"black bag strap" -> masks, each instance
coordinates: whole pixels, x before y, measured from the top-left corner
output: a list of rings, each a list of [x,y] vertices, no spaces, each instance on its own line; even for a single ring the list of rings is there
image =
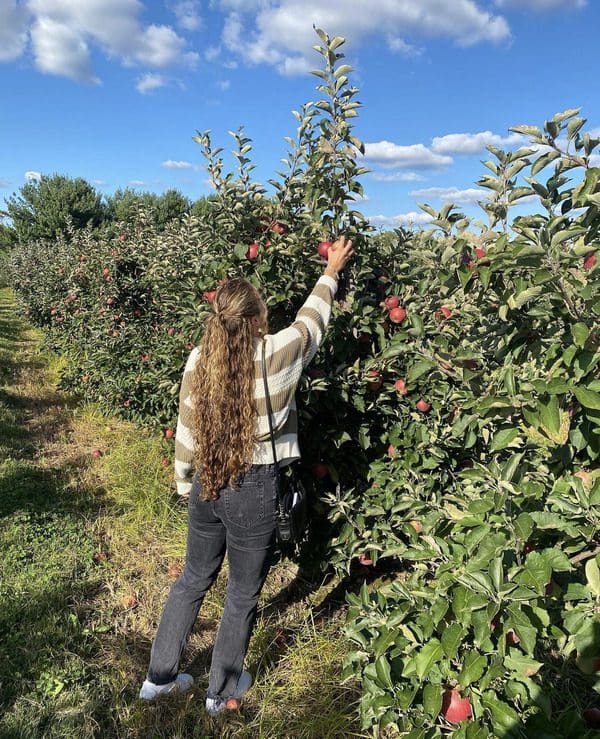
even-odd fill
[[[279,466],[277,458],[274,436],[272,421],[272,409],[268,387],[265,352],[265,347],[266,341],[263,337],[262,346],[262,370],[265,392],[265,396],[267,408],[268,419],[272,449],[276,473],[277,475],[279,472]]]

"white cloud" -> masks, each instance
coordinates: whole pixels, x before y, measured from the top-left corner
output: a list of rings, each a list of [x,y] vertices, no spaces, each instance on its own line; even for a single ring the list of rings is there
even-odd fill
[[[414,168],[419,169],[443,167],[453,163],[452,157],[436,154],[422,144],[414,144],[406,146],[384,140],[379,142],[366,143],[364,159],[376,163],[384,167]]]
[[[336,29],[336,33],[345,37],[353,48],[359,48],[360,44],[380,35],[383,27],[390,39],[397,39],[397,50],[405,52],[414,48],[406,38],[447,38],[462,46],[468,46],[481,42],[499,43],[510,39],[510,29],[504,17],[485,11],[476,0],[455,0],[451,3],[434,0],[372,0],[361,11],[361,5],[349,11],[348,0],[330,0],[326,4],[319,0],[281,0],[276,4],[268,1],[246,2],[239,0],[220,0],[220,7],[229,12],[222,35],[223,44],[234,54],[239,54],[250,64],[266,63],[274,65],[283,73],[303,69],[298,57],[305,57],[312,67],[315,62],[315,54],[306,55],[316,41],[312,25],[327,29]]]
[[[220,80],[216,82],[217,87],[222,90],[225,91],[229,89],[231,85],[230,81],[228,80]]]
[[[582,8],[586,6],[588,0],[496,0],[496,5],[501,8],[506,7],[512,7],[516,6],[520,9],[531,9],[537,11],[544,11],[564,8],[569,9],[578,8]]]
[[[146,65],[159,68],[181,65],[195,67],[200,55],[188,50],[187,42],[168,25],[144,24],[140,17],[144,9],[141,0],[30,0],[26,1],[27,15],[23,9],[24,5],[3,7],[9,0],[0,0],[0,61],[18,57],[25,50],[26,23],[30,24],[32,48],[36,64],[41,71],[68,77],[79,81],[98,82],[92,70],[91,59],[92,48],[97,47],[109,57],[129,66]],[[187,3],[183,3],[183,11],[193,8]]]
[[[413,182],[425,180],[425,177],[414,172],[398,172],[389,174],[380,172],[374,172],[370,174],[371,178],[377,181],[388,182]]]
[[[411,211],[411,212],[391,216],[379,215],[368,217],[368,219],[373,226],[385,226],[396,227],[404,225],[423,225],[429,223],[433,220],[432,216],[426,213],[422,212]]]
[[[406,57],[414,57],[419,56],[423,53],[423,49],[414,46],[408,43],[399,37],[392,36],[387,38],[388,46],[391,51],[398,53]]]
[[[0,61],[10,61],[21,56],[25,49],[27,41],[28,21],[28,13],[26,9],[22,4],[17,5],[16,0],[3,0],[0,3]]]
[[[83,38],[73,29],[65,24],[46,17],[39,17],[35,22],[31,30],[32,43],[37,66],[43,72],[67,77],[82,82],[98,84],[100,80],[93,75],[90,63],[88,46]]]
[[[0,188],[4,189],[9,187],[10,185],[10,181],[5,177],[0,177]]]
[[[207,48],[204,52],[204,57],[207,61],[211,62],[218,58],[221,50],[219,46],[212,46]]]
[[[181,170],[197,170],[198,166],[192,163],[185,161],[167,160],[162,162],[161,166],[166,169]]]
[[[168,84],[167,80],[164,76],[159,74],[147,73],[138,78],[136,82],[136,90],[142,94],[147,94],[154,90],[165,86]]]
[[[108,186],[108,182],[104,180],[100,179],[92,179],[91,183],[97,186],[100,187]]]
[[[199,11],[199,2],[196,0],[180,0],[172,4],[172,10],[176,16],[178,25],[185,30],[189,31],[193,31],[197,30],[201,27],[202,23],[201,17]]]
[[[140,180],[130,180],[129,182],[128,180],[128,185],[135,187],[141,187],[146,186],[147,182]]]
[[[522,135],[514,133],[506,137],[500,136],[489,131],[485,131],[477,133],[460,133],[448,134],[440,137],[436,137],[432,140],[431,149],[435,152],[441,154],[474,154],[485,150],[488,145],[499,147],[509,147],[526,141]]]
[[[42,176],[40,172],[34,171],[26,171],[24,174],[24,179],[28,182],[40,182],[42,178]]]
[[[482,200],[489,198],[488,191],[476,188],[460,189],[453,187],[444,188],[440,187],[432,187],[412,191],[408,194],[413,197],[419,199],[439,199],[445,202],[450,202],[468,204],[475,204]]]

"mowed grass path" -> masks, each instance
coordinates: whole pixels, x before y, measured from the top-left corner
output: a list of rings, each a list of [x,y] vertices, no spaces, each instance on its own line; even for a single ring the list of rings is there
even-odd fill
[[[41,334],[21,319],[12,290],[0,289],[0,738],[78,737],[214,737],[316,739],[362,736],[354,713],[359,692],[355,684],[339,684],[346,644],[340,632],[344,606],[328,594],[332,586],[319,588],[303,580],[290,562],[281,562],[272,568],[263,594],[258,622],[250,647],[248,665],[257,678],[241,712],[210,720],[203,708],[212,643],[220,614],[227,575],[224,570],[203,606],[182,664],[197,680],[191,695],[146,704],[137,698],[162,605],[183,559],[187,514],[172,495],[169,470],[159,463],[171,451],[164,440],[131,424],[102,416],[93,406],[80,404],[56,388],[61,359],[44,352]],[[101,449],[101,459],[93,459],[91,451]]]

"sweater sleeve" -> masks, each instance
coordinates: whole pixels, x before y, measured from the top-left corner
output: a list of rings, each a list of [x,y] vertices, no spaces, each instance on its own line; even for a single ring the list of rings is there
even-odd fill
[[[288,356],[293,360],[301,360],[301,366],[300,371],[307,366],[314,357],[322,341],[331,316],[333,298],[336,293],[338,284],[336,280],[329,276],[323,274],[317,281],[310,295],[298,312],[294,321],[289,327],[273,335],[273,344],[276,352],[279,347],[286,346]]]
[[[188,496],[191,490],[194,472],[193,463],[195,446],[192,435],[193,419],[193,407],[191,395],[191,382],[194,369],[199,356],[199,351],[197,347],[192,350],[186,363],[179,395],[179,411],[175,439],[174,479],[177,486],[177,493],[182,496]]]

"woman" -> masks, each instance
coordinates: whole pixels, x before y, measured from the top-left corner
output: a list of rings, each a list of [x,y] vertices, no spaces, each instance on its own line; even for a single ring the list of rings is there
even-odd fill
[[[192,686],[193,676],[177,672],[181,655],[203,599],[215,580],[227,551],[229,574],[224,610],[213,651],[206,702],[207,711],[213,716],[225,708],[237,708],[252,679],[242,668],[257,611],[257,602],[268,571],[275,542],[275,470],[271,446],[262,373],[262,351],[265,355],[278,459],[281,467],[299,458],[295,391],[302,372],[317,352],[330,318],[332,301],[337,289],[337,276],[353,253],[351,241],[342,236],[329,249],[327,267],[291,326],[275,334],[267,335],[267,309],[257,290],[244,278],[231,279],[219,287],[213,300],[214,312],[208,319],[200,346],[193,349],[186,364],[180,394],[180,406],[176,437],[175,479],[180,496],[189,496],[189,519],[185,569],[170,591],[152,648],[148,674],[139,694],[146,701],[172,691],[184,692]]]

